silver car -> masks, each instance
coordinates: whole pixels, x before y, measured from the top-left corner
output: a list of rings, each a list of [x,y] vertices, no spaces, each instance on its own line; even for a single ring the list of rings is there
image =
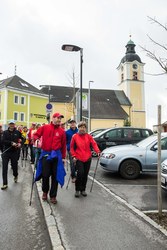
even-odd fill
[[[162,162],[161,167],[161,184],[162,190],[163,188],[166,192],[167,190],[167,159],[166,159]]]
[[[122,177],[126,179],[134,179],[138,177],[139,177],[140,173],[143,172],[150,172],[157,171],[157,161],[158,155],[157,151],[158,147],[157,142],[157,134],[154,134],[136,144],[124,145],[117,146],[108,148],[103,151],[102,152],[100,159],[100,164],[103,169],[107,171],[114,172],[119,172]],[[161,136],[161,161],[164,161],[167,157],[167,133],[162,133]]]

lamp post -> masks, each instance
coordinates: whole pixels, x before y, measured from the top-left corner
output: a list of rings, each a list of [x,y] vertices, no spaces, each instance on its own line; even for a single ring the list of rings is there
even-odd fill
[[[80,46],[73,45],[65,44],[63,45],[62,46],[62,50],[68,51],[71,52],[75,52],[80,51],[80,122],[82,119],[82,72],[83,56],[83,48],[78,47]]]
[[[90,83],[93,83],[95,81],[89,81],[89,88],[88,99],[89,97],[88,102],[88,106],[89,104],[88,109],[88,115],[89,113],[88,118],[88,130],[90,133],[91,129],[91,116],[90,111],[91,107],[90,102],[91,101],[90,94]]]

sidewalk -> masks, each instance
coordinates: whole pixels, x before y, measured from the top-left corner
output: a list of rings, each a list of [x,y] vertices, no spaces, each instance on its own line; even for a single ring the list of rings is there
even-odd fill
[[[66,175],[66,182],[62,190],[59,186],[57,201],[58,199],[58,203],[55,206],[41,200],[42,193],[41,189],[41,185],[38,181],[37,187],[51,239],[52,245],[54,250],[59,250],[63,249],[70,250],[99,250],[103,249],[108,250],[126,249],[131,250],[137,249],[158,250],[165,250],[167,245],[167,232],[161,228],[162,233],[159,229],[160,227],[141,212],[112,193],[100,184],[95,182],[91,193],[89,192],[91,183],[89,178],[87,190],[88,196],[86,197],[74,198],[74,185],[70,182],[68,190],[66,187],[69,176]]]

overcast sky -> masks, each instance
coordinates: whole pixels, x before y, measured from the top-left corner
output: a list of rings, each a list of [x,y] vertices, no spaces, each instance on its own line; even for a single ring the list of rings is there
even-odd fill
[[[73,70],[75,72],[77,84],[79,88],[80,60],[80,56],[79,52],[66,52],[61,50],[62,44],[72,44],[77,45],[83,48],[83,87],[87,87],[90,80],[95,81],[91,85],[92,88],[118,89],[118,73],[116,69],[120,62],[126,51],[125,46],[129,40],[129,34],[136,45],[136,52],[141,58],[142,62],[146,63],[145,68],[145,73],[162,73],[161,69],[157,64],[147,57],[140,47],[140,45],[158,53],[162,53],[158,48],[154,47],[147,37],[148,34],[157,41],[167,46],[167,32],[157,25],[151,23],[146,16],[155,17],[163,24],[167,24],[167,0],[64,0],[1,0],[0,7],[0,72],[4,73],[0,75],[0,79],[13,76],[15,67],[17,64],[17,75],[37,87],[43,84],[54,85],[71,86],[70,82]],[[147,127],[152,127],[153,124],[157,124],[157,105],[162,105],[162,122],[167,121],[167,75],[155,77],[145,74],[145,90],[146,100],[145,104],[147,113]],[[163,56],[167,58],[167,54]]]

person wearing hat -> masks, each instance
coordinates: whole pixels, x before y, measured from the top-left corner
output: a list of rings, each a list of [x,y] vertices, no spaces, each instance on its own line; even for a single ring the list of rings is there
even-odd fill
[[[15,121],[14,120],[10,120],[8,124],[8,129],[3,132],[2,141],[3,145],[2,164],[2,171],[3,185],[0,190],[4,190],[8,188],[8,165],[10,159],[13,172],[14,180],[15,183],[17,183],[18,179],[18,152],[21,146],[21,142],[23,139],[21,134],[20,131],[16,130],[15,123]]]
[[[28,133],[28,137],[30,152],[30,156],[31,160],[30,158],[31,164],[34,164],[35,158],[35,156],[33,148],[33,135],[35,131],[36,133],[36,123],[32,123],[32,125],[29,130]]]
[[[62,129],[60,125],[61,123],[61,119],[65,117],[59,113],[54,113],[52,117],[51,123],[42,126],[35,132],[33,136],[35,141],[42,137],[42,144],[41,149],[42,149],[39,160],[37,165],[37,169],[35,179],[36,182],[42,178],[42,189],[43,193],[42,198],[45,202],[48,198],[48,192],[49,194],[51,203],[55,204],[57,203],[56,196],[57,198],[58,182],[62,187],[64,184],[64,178],[66,174],[65,171],[64,166],[66,154],[66,137],[64,129]],[[51,186],[50,183],[50,176],[51,178]]]
[[[86,189],[87,180],[92,158],[91,148],[92,146],[94,150],[100,157],[100,151],[97,145],[97,144],[91,135],[86,132],[86,123],[82,121],[78,123],[78,133],[74,134],[72,138],[70,146],[70,152],[74,162],[77,173],[77,177],[75,183],[75,197],[79,198],[80,194],[85,197],[87,196]]]
[[[72,181],[74,184],[76,179],[75,168],[72,157],[71,156],[70,149],[70,145],[72,137],[72,136],[78,132],[78,129],[76,125],[76,121],[73,119],[72,119],[69,121],[70,127],[66,132],[66,143],[68,155],[69,155],[70,165],[71,175]]]

